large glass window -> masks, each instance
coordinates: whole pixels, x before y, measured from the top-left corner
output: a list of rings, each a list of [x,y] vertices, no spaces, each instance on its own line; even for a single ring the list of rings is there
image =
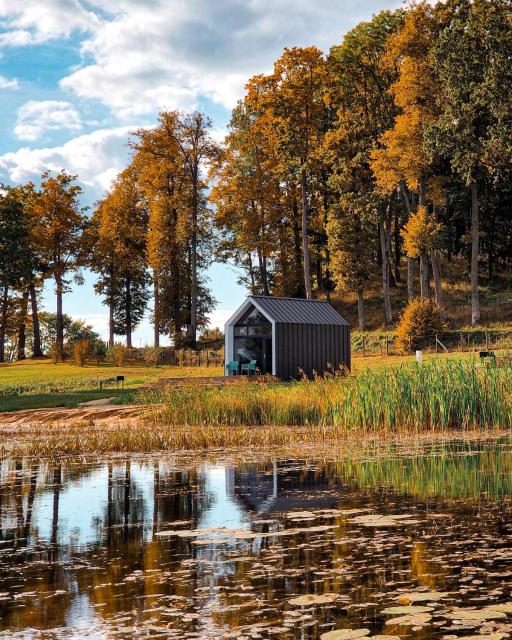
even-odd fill
[[[270,321],[254,307],[252,305],[234,327],[234,359],[244,364],[256,359],[257,367],[260,373],[272,373],[272,326]]]

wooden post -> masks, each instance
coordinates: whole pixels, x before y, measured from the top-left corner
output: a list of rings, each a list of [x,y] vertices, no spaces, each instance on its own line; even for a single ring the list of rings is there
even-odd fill
[[[436,332],[435,337],[435,348],[437,354],[438,352],[438,335]]]
[[[386,356],[389,356],[389,338],[387,334],[386,335]]]
[[[362,339],[363,355],[364,358],[366,356],[365,343],[365,336],[363,333]]]
[[[489,338],[487,328],[485,331],[485,337],[486,351],[490,350],[489,349]]]
[[[463,348],[463,336],[461,331],[460,334],[460,349],[462,353],[464,349]]]

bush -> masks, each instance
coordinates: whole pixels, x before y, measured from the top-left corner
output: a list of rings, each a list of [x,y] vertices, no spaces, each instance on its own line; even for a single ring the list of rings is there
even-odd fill
[[[396,336],[396,344],[398,349],[404,352],[422,349],[429,344],[433,344],[435,334],[443,330],[443,324],[441,310],[432,300],[425,298],[417,298],[410,301],[403,312],[397,327]]]
[[[96,360],[97,364],[104,362],[108,352],[108,348],[106,343],[101,340],[96,340],[93,345],[91,350],[93,356]]]
[[[113,347],[109,347],[108,352],[108,358],[115,366],[119,367],[124,366],[127,356],[127,349],[124,345],[120,343],[116,343]]]
[[[143,358],[144,362],[147,367],[156,367],[160,363],[160,359],[162,351],[161,347],[146,347],[142,349]]]
[[[81,367],[85,365],[87,357],[89,353],[90,345],[88,340],[84,339],[82,340],[78,340],[73,344],[72,349],[73,362],[77,365]]]

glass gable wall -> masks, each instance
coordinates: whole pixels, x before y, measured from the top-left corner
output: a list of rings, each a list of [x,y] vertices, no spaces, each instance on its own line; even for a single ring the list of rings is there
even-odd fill
[[[258,371],[263,374],[272,374],[272,325],[270,321],[254,307],[251,307],[234,326],[234,360],[238,360],[241,365],[247,363],[256,359]]]

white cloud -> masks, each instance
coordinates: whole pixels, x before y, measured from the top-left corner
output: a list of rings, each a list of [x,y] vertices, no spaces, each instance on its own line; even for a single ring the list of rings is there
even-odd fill
[[[0,75],[0,89],[15,89],[19,88],[19,84],[17,79],[16,78],[10,79],[3,77],[5,76]]]
[[[101,129],[89,134],[76,137],[70,140],[61,146],[36,149],[25,147],[13,152],[9,152],[0,156],[0,176],[14,183],[38,178],[44,170],[58,171],[65,169],[71,173],[78,174],[80,181],[95,192],[96,197],[102,194],[110,185],[112,179],[128,162],[128,150],[126,145],[130,131],[137,127],[120,127],[112,129]]]
[[[0,0],[0,17],[4,31],[0,36],[0,46],[23,46],[42,43],[48,40],[60,37],[66,37],[76,30],[89,31],[99,27],[101,21],[98,15],[86,9],[83,3],[77,0],[26,0]]]
[[[81,42],[82,64],[61,81],[61,87],[83,98],[100,101],[122,118],[131,118],[135,114],[153,114],[157,108],[193,108],[206,98],[230,108],[242,94],[246,80],[253,74],[268,71],[285,46],[304,46],[314,44],[325,50],[342,39],[343,33],[359,21],[384,8],[400,6],[402,0],[324,0],[320,3],[309,0],[142,0],[64,0],[25,0],[16,4],[10,0],[0,0],[0,18],[4,15],[8,29],[0,38],[0,45],[22,46],[81,31],[85,34]]]
[[[51,100],[42,101],[30,100],[20,107],[17,116],[17,123],[14,130],[15,134],[19,139],[31,141],[35,141],[47,132],[59,131],[63,129],[73,131],[80,130],[82,126],[80,115],[71,102]]]

